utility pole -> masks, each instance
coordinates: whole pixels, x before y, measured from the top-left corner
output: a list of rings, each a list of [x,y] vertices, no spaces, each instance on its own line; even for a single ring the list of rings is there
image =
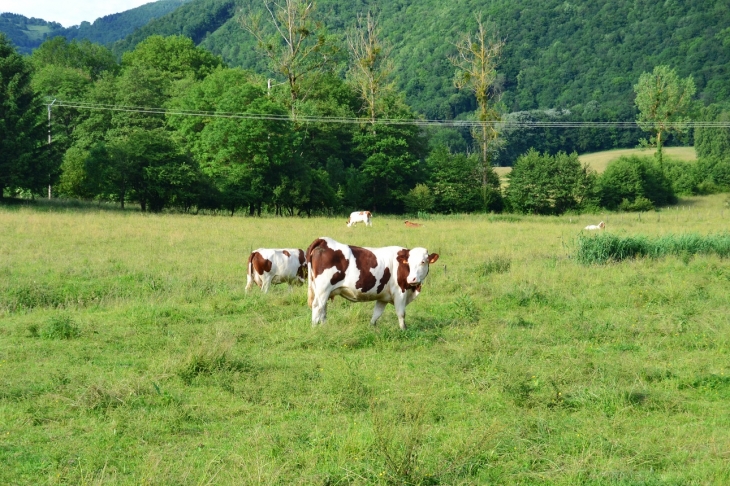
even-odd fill
[[[271,83],[276,80],[268,77],[267,82],[267,96],[271,96],[271,88],[277,86],[288,83],[286,81],[282,82],[275,83]]]
[[[51,138],[51,108],[54,103],[55,103],[56,99],[54,99],[48,106],[48,140],[49,152],[52,139]],[[52,197],[52,187],[50,183],[50,174],[49,174],[48,197],[49,201]]]

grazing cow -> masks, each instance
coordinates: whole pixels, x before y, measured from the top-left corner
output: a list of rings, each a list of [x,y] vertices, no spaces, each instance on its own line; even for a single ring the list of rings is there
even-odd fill
[[[308,303],[312,310],[312,326],[325,322],[327,299],[339,295],[352,302],[376,301],[371,323],[374,326],[388,303],[394,304],[401,329],[405,330],[405,307],[418,296],[421,290],[421,286],[429,271],[429,264],[438,261],[439,255],[435,253],[429,254],[425,248],[408,249],[398,246],[378,248],[367,248],[345,245],[327,237],[322,237],[314,241],[307,250],[308,280]]]
[[[304,252],[300,249],[267,249],[261,248],[252,252],[248,258],[246,291],[248,292],[254,282],[266,293],[271,284],[288,283],[305,283],[307,265]]]
[[[407,221],[404,221],[406,227],[416,228],[417,227],[421,227],[424,225],[405,220]]]
[[[601,230],[605,229],[605,224],[602,220],[598,225],[589,225],[584,228],[586,230],[592,231],[597,230]]]
[[[371,220],[372,214],[368,211],[357,211],[351,213],[347,222],[347,226],[350,227],[355,224],[359,222],[363,222],[367,226],[372,226]]]

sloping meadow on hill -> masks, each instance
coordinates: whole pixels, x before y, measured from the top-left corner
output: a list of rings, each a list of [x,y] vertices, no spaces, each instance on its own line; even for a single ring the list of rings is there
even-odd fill
[[[730,353],[730,261],[714,255],[674,255],[593,266],[576,262],[576,243],[586,225],[606,222],[605,235],[657,237],[681,233],[713,234],[730,224],[727,194],[682,199],[677,207],[658,212],[560,216],[476,215],[435,216],[409,228],[401,219],[373,214],[373,227],[347,227],[343,219],[153,215],[92,206],[42,202],[0,207],[0,482],[4,484],[511,484],[728,484]],[[439,255],[418,298],[407,308],[409,330],[401,332],[391,305],[375,329],[368,326],[373,304],[332,301],[326,325],[312,329],[305,287],[274,286],[269,293],[245,292],[247,254],[257,247],[304,247],[324,234],[349,244],[423,246]]]
[[[95,19],[88,19],[75,26],[64,27],[52,19],[46,20],[35,18],[30,18],[14,13],[0,13],[0,31],[8,36],[21,53],[29,54],[38,47],[46,40],[58,36],[64,37],[69,40],[86,40],[100,44],[111,44],[123,39],[152,20],[170,13],[191,0],[157,0],[126,11],[111,14]]]

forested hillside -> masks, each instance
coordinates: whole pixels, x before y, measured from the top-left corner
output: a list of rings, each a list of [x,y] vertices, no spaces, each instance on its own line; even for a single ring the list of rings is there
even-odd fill
[[[646,0],[591,1],[473,0],[446,2],[435,0],[398,0],[383,2],[323,0],[317,2],[318,16],[330,33],[341,38],[360,13],[378,7],[384,39],[392,45],[396,79],[410,106],[429,119],[452,119],[475,109],[473,97],[453,87],[453,68],[448,58],[455,53],[453,45],[459,33],[475,27],[474,13],[481,12],[492,21],[506,44],[499,68],[505,112],[569,108],[574,119],[634,119],[632,87],[639,74],[663,63],[674,67],[680,76],[694,76],[700,99],[706,104],[730,100],[730,9],[723,0],[654,2]],[[266,62],[255,50],[256,41],[237,22],[241,12],[264,11],[263,2],[255,0],[162,0],[66,29],[53,22],[7,14],[0,15],[0,31],[5,32],[22,53],[28,53],[48,37],[61,34],[68,39],[85,39],[104,44],[114,44],[113,51],[120,56],[151,35],[185,35],[203,47],[223,57],[227,64],[267,72]]]
[[[383,35],[392,45],[398,87],[406,93],[408,104],[428,118],[451,119],[474,109],[473,101],[467,94],[458,92],[453,85],[453,68],[448,59],[454,52],[453,43],[460,32],[475,28],[474,13],[480,11],[493,21],[506,43],[500,66],[505,107],[510,112],[539,109],[569,108],[581,115],[585,112],[598,112],[605,119],[634,119],[632,87],[640,73],[660,64],[672,65],[680,76],[694,76],[700,99],[707,103],[730,100],[730,9],[724,0],[654,2],[647,0],[548,0],[544,1],[526,0],[463,0],[447,2],[436,0],[397,0],[382,2],[352,2],[341,0],[320,0],[317,4],[320,18],[332,34],[341,35],[360,13],[376,5],[380,9]],[[263,10],[263,3],[255,0],[195,0],[166,16],[156,19],[115,47],[116,52],[132,49],[141,39],[154,34],[185,34],[232,65],[263,71],[267,64],[254,52],[255,40],[238,25],[235,12],[242,10]]]
[[[0,32],[4,32],[11,40],[21,53],[29,54],[46,39],[58,36],[62,36],[69,40],[76,39],[86,39],[96,43],[105,44],[110,44],[126,37],[140,27],[145,25],[152,20],[170,13],[191,0],[158,0],[126,11],[109,15],[96,19],[93,23],[85,21],[79,25],[66,28],[56,22],[50,22],[35,18],[28,18],[22,15],[7,13],[0,14]]]

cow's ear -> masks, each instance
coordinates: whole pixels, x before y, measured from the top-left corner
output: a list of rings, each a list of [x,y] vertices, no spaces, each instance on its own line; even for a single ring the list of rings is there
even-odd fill
[[[428,260],[430,264],[434,263],[438,260],[439,256],[437,253],[433,253],[428,256]]]
[[[409,250],[400,250],[397,255],[397,261],[402,264],[408,264],[409,254]]]

